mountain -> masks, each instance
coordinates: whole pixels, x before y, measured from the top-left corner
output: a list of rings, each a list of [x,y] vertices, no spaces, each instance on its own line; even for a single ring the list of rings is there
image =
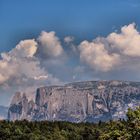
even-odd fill
[[[8,107],[2,106],[0,106],[0,120],[7,119],[8,109]]]
[[[114,119],[124,118],[128,108],[134,108],[140,105],[140,82],[116,81],[87,81],[81,82],[70,83],[63,86],[51,86],[41,87],[37,89],[35,97],[33,100],[29,100],[26,95],[19,92],[16,93],[10,105],[8,112],[8,120],[19,120],[23,119],[32,120],[38,120],[36,121],[44,120],[55,121],[53,120],[63,121],[78,122],[85,121],[92,122],[96,122],[100,120],[104,121]]]

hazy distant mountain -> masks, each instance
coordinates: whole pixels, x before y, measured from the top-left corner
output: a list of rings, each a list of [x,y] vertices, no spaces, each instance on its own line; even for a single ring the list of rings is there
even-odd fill
[[[14,96],[8,111],[8,120],[14,120],[18,119],[19,120],[23,119],[34,120],[55,120],[66,121],[77,122],[86,121],[95,122],[100,120],[104,121],[112,119],[125,118],[125,115],[128,108],[134,108],[140,105],[140,83],[138,82],[113,81],[87,81],[83,82],[79,82],[67,84],[63,86],[50,86],[38,88],[36,92],[35,99],[31,100],[28,99],[25,94],[17,93]]]
[[[8,109],[8,107],[0,106],[0,120],[7,119]]]

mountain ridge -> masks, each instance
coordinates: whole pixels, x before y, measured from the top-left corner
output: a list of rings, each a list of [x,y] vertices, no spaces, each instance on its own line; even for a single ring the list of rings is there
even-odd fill
[[[140,82],[126,81],[110,80],[112,81],[101,80],[103,81],[84,81],[69,83],[62,85],[58,85],[47,86],[41,87],[37,89],[34,101],[27,100],[26,94],[21,95],[21,93],[17,93],[12,99],[16,99],[13,103],[12,101],[8,111],[8,120],[19,120],[23,119],[40,121],[41,120],[48,120],[52,121],[56,120],[60,121],[81,122],[83,121],[94,122],[101,120],[104,121],[108,120],[113,119],[125,118],[125,114],[128,108],[134,108],[140,105]]]

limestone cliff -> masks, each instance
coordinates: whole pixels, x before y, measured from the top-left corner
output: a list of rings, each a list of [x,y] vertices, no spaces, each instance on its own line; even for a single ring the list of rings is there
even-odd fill
[[[21,119],[36,120],[40,121],[41,120],[46,120],[55,121],[53,120],[64,121],[79,122],[84,121],[97,122],[95,121],[104,120],[102,121],[113,119],[124,118],[126,112],[129,107],[134,108],[140,105],[140,83],[136,82],[113,81],[88,81],[86,82],[79,82],[67,84],[63,86],[50,86],[38,88],[36,92],[35,101],[29,101],[24,93],[22,96],[20,93],[16,93],[13,99],[9,108],[8,115],[8,119],[11,120]]]

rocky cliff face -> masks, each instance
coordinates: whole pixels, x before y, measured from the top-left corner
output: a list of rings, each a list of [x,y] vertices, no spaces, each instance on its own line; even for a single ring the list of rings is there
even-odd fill
[[[8,120],[14,120],[18,119],[19,120],[23,119],[34,120],[49,120],[53,121],[55,120],[64,121],[79,122],[84,121],[95,122],[101,120],[103,121],[113,119],[124,118],[128,108],[134,108],[140,105],[140,83],[136,82],[109,81],[90,81],[86,82],[79,82],[75,83],[67,84],[63,86],[51,86],[38,88],[36,92],[35,101],[31,100],[31,101],[28,100],[25,94],[17,93],[14,96],[8,111]]]

